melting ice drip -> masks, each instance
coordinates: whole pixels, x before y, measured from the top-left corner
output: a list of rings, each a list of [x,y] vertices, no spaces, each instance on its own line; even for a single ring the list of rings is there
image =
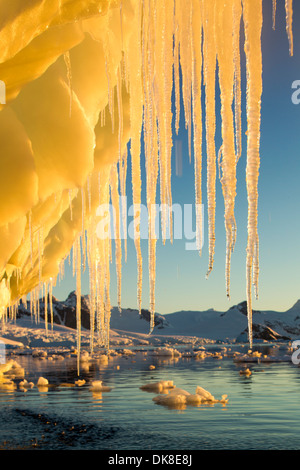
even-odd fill
[[[86,146],[92,149],[92,157],[73,179],[74,168],[69,164],[69,175],[63,175],[62,180],[73,184],[58,185],[27,209],[20,245],[14,247],[2,272],[1,297],[13,316],[20,299],[30,292],[33,316],[38,317],[38,303],[41,292],[48,300],[45,311],[46,326],[49,310],[53,324],[52,288],[58,275],[63,276],[64,263],[73,245],[73,268],[76,276],[78,348],[80,352],[81,308],[81,269],[88,264],[90,277],[91,345],[93,350],[95,331],[101,344],[109,347],[110,299],[110,262],[112,255],[111,237],[98,238],[96,232],[96,208],[111,201],[115,209],[117,283],[119,308],[121,307],[122,253],[120,227],[126,216],[119,204],[119,195],[125,195],[127,164],[126,144],[130,142],[137,264],[137,305],[141,311],[143,266],[140,243],[141,201],[141,136],[144,135],[147,203],[149,208],[154,207],[159,183],[161,206],[172,207],[171,174],[172,136],[172,93],[175,89],[175,129],[179,131],[180,93],[183,99],[185,124],[189,134],[189,156],[194,155],[195,185],[195,203],[202,204],[202,130],[206,130],[209,262],[207,277],[213,268],[215,245],[216,176],[218,165],[225,206],[226,252],[225,278],[227,296],[230,297],[230,266],[236,238],[236,225],[234,211],[236,192],[236,166],[241,154],[241,105],[240,32],[242,21],[244,25],[247,81],[247,160],[246,179],[248,198],[248,240],[246,257],[247,297],[250,347],[252,347],[252,286],[258,296],[259,246],[257,223],[261,95],[262,91],[262,56],[261,52],[262,0],[164,0],[106,1],[83,1],[73,13],[62,8],[56,12],[56,23],[69,28],[64,50],[58,51],[52,62],[62,59],[65,69],[65,80],[60,82],[66,96],[64,111],[68,122],[83,119],[80,129],[87,128]],[[155,300],[156,240],[153,229],[155,213],[149,209],[149,264],[151,332],[154,326]],[[105,78],[91,96],[87,93],[93,86],[87,71],[84,77],[76,63],[89,58],[93,48],[97,49],[101,79]],[[216,150],[215,76],[217,72],[220,91],[222,146]],[[30,43],[51,32],[52,23],[49,19],[41,25],[32,25],[30,36],[24,48],[30,57]],[[24,108],[18,106],[18,98],[22,99],[22,87],[16,91],[12,84],[8,101],[19,118],[23,117]],[[286,24],[291,56],[293,52],[292,19],[292,0],[285,0]],[[172,235],[172,213],[166,209],[162,214],[161,228],[164,242],[169,226]],[[8,56],[1,66],[3,73],[19,55]],[[52,209],[54,221],[49,225],[41,216]],[[40,149],[31,135],[33,157],[37,159]],[[275,28],[276,0],[273,0],[273,28]],[[51,71],[40,70],[30,79],[47,74]],[[199,234],[202,223],[200,212],[196,218]],[[205,104],[202,110],[201,91],[205,89]],[[30,128],[26,115],[23,122],[26,130]],[[80,50],[81,45],[87,43],[91,49]],[[106,98],[101,95],[101,85]],[[10,290],[9,301],[6,288]]]

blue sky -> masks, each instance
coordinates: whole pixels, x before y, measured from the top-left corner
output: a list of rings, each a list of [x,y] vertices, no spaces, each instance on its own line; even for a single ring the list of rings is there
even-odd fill
[[[292,104],[292,82],[300,79],[300,36],[299,32],[300,12],[299,2],[294,2],[294,56],[290,58],[285,23],[284,2],[277,2],[276,29],[272,30],[272,0],[263,0],[264,10],[264,19],[262,35],[263,79],[261,142],[261,163],[259,183],[259,213],[260,261],[259,300],[254,301],[253,308],[283,311],[291,307],[300,296],[300,183],[300,105]],[[245,300],[246,284],[245,268],[247,235],[247,199],[245,178],[246,154],[245,100],[243,100],[243,151],[237,167],[237,194],[236,201],[237,243],[232,257],[231,280],[231,300],[227,300],[225,289],[225,251],[224,206],[220,183],[217,179],[216,248],[214,268],[208,280],[205,279],[208,263],[206,183],[205,168],[203,173],[204,233],[204,244],[201,257],[194,251],[186,251],[185,240],[175,240],[172,245],[167,241],[165,247],[159,239],[157,246],[156,312],[164,314],[179,310],[204,310],[211,308],[226,310],[232,305]],[[193,161],[189,164],[187,136],[182,118],[180,132],[174,139],[182,140],[183,162],[182,177],[176,176],[174,157],[173,164],[172,189],[173,203],[194,204],[194,184]],[[136,257],[133,241],[128,238],[128,259],[122,270],[122,307],[136,308]],[[76,287],[71,271],[66,264],[66,277],[54,290],[54,295],[63,300]],[[142,243],[144,265],[143,308],[149,308],[147,243],[145,239]],[[111,304],[117,305],[115,267],[112,263],[111,278]],[[83,293],[88,293],[87,272],[83,278]],[[128,176],[128,205],[131,200],[131,184],[129,171]],[[215,146],[220,147],[219,128]],[[204,147],[203,163],[205,167],[206,158]],[[245,99],[245,80],[243,84],[243,96]],[[245,79],[245,71],[243,67],[242,74]]]

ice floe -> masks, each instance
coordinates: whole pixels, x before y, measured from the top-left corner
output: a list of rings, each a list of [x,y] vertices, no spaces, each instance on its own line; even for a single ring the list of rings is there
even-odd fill
[[[213,404],[217,403],[228,404],[228,399],[226,394],[222,395],[221,399],[216,399],[210,392],[199,386],[197,386],[194,394],[191,393],[181,388],[176,387],[169,391],[164,394],[160,394],[154,397],[153,400],[156,404],[163,405],[169,407],[177,407],[181,408],[186,405],[190,405]]]

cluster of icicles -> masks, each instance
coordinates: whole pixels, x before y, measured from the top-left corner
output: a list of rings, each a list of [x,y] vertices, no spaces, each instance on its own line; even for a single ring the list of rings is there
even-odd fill
[[[116,86],[109,86],[108,111],[102,114],[103,126],[108,118],[111,122],[111,131],[119,135],[119,155],[114,163],[102,167],[97,174],[88,179],[84,187],[69,191],[71,216],[74,198],[82,201],[82,222],[72,250],[74,272],[76,276],[78,347],[80,352],[81,284],[82,267],[88,266],[90,281],[91,341],[93,348],[94,334],[98,330],[99,340],[104,346],[109,347],[109,328],[111,307],[109,289],[110,285],[111,237],[98,237],[96,227],[98,219],[95,208],[100,204],[113,204],[115,211],[115,249],[117,273],[118,305],[121,309],[121,285],[122,251],[120,232],[125,215],[119,205],[119,196],[126,194],[127,155],[121,144],[123,133],[123,87],[130,98],[130,147],[135,229],[135,245],[137,256],[137,308],[141,310],[143,268],[140,242],[141,166],[141,136],[144,138],[147,204],[149,208],[155,207],[158,185],[161,205],[166,208],[161,217],[162,237],[165,241],[168,228],[172,228],[172,212],[167,209],[172,207],[171,176],[172,136],[173,115],[172,110],[173,86],[175,93],[175,130],[179,131],[180,99],[182,93],[185,123],[189,136],[189,154],[194,156],[195,190],[195,204],[202,204],[202,136],[205,129],[207,160],[207,189],[209,261],[207,276],[214,269],[216,177],[219,168],[225,207],[226,253],[225,279],[227,296],[230,297],[230,266],[236,238],[236,225],[234,211],[236,192],[236,165],[242,153],[240,39],[240,28],[244,24],[247,85],[247,155],[246,180],[248,199],[248,242],[246,256],[247,295],[250,348],[252,344],[252,286],[258,296],[259,248],[257,221],[261,97],[262,93],[262,56],[261,52],[262,0],[141,0],[137,1],[130,25],[132,32],[130,41],[124,44],[122,60],[117,70]],[[148,244],[151,323],[150,332],[154,326],[155,300],[156,240],[154,233],[155,211],[149,210],[149,231]],[[50,301],[45,303],[45,320],[48,325],[48,312],[53,322],[52,291],[54,279],[44,281],[41,270],[31,293],[31,306],[34,317],[38,316],[40,292]],[[216,120],[216,73],[220,92],[222,145],[220,149],[215,148]],[[293,49],[292,26],[292,0],[286,0],[286,26],[292,55]],[[72,64],[65,53],[65,61],[68,68],[69,86],[72,87]],[[202,221],[200,212],[197,216],[197,233],[201,234]],[[273,27],[275,27],[276,0],[273,0]],[[38,242],[39,260],[43,258],[43,248]],[[202,109],[202,95],[205,91],[205,109]],[[122,29],[122,1],[120,7],[120,24]],[[65,260],[65,256],[61,262],[61,276]],[[106,71],[109,84],[114,82]],[[10,309],[17,309],[18,301]]]

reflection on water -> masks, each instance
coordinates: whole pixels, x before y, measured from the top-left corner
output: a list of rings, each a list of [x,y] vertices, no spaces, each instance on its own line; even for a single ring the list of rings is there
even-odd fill
[[[8,389],[0,388],[0,418],[3,425],[0,430],[0,442],[3,448],[74,449],[158,450],[163,449],[190,450],[199,449],[299,449],[300,413],[298,404],[300,396],[300,369],[290,362],[278,363],[247,363],[252,375],[241,375],[240,370],[244,365],[234,362],[231,357],[216,358],[212,357],[200,360],[189,357],[173,358],[154,356],[149,352],[141,351],[132,355],[113,356],[107,361],[87,361],[81,364],[80,378],[77,374],[76,359],[71,357],[62,360],[34,359],[30,356],[16,356],[16,360],[24,371],[24,377],[12,377],[17,387]],[[179,404],[175,407],[157,405],[153,400],[157,393],[140,389],[143,385],[164,380],[173,381],[175,386],[194,394],[197,386],[204,387],[219,401],[224,393],[228,395],[228,403]],[[20,388],[19,383],[24,379],[35,384],[34,388]],[[91,386],[94,381],[102,381],[103,385],[110,388],[104,391]],[[36,387],[39,376],[48,379],[47,387]]]

